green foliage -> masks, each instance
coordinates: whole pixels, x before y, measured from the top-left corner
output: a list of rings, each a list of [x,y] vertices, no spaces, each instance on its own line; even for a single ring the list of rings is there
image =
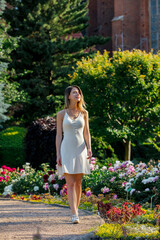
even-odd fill
[[[25,135],[27,131],[25,128],[21,127],[13,126],[15,127],[10,127],[0,132],[0,157],[2,166],[4,164],[11,166],[9,167],[20,167],[24,164],[25,158],[24,143],[23,143]]]
[[[160,233],[159,235],[158,228],[150,224],[127,224],[122,226],[119,224],[111,224],[107,223],[101,226],[100,226],[96,232],[96,236],[98,236],[102,238],[113,239],[121,239],[132,240],[137,239],[141,240],[146,239],[159,239]],[[126,235],[128,236],[124,236],[123,232],[122,227],[126,230]]]
[[[4,114],[6,112],[7,112],[8,107],[11,105],[4,102],[4,98],[2,92],[3,86],[5,85],[1,84],[0,85],[0,128],[4,128],[3,127],[1,124],[1,123],[6,121],[9,117]]]
[[[155,225],[156,225],[156,223],[157,219],[156,219],[154,214],[153,211],[149,210],[147,210],[144,215],[137,216],[133,219],[133,223],[144,224],[149,223]]]
[[[145,141],[149,138],[151,139],[155,139],[160,129],[159,121],[160,117],[160,85],[159,81],[160,77],[160,54],[154,55],[152,52],[148,54],[139,50],[134,50],[132,51],[114,52],[111,59],[106,51],[103,55],[98,52],[94,58],[83,59],[77,62],[77,66],[71,78],[74,83],[80,85],[85,96],[85,101],[87,102],[89,111],[92,119],[90,124],[95,136],[102,136],[106,141],[110,143],[114,141],[121,141],[126,144],[128,140],[132,142],[136,140]]]
[[[116,159],[117,161],[118,159],[115,153],[114,154],[114,150],[110,144],[106,143],[104,137],[97,137],[95,136],[91,133],[92,150],[93,156],[98,158],[98,164],[100,167],[104,165],[106,165],[110,163],[115,163]]]
[[[8,69],[14,68],[18,76],[16,80],[21,84],[21,89],[25,90],[30,96],[31,98],[29,102],[24,104],[23,110],[21,113],[25,119],[25,121],[31,123],[34,119],[51,114],[63,106],[63,103],[59,101],[64,93],[64,87],[71,83],[67,75],[73,71],[72,66],[84,56],[90,56],[94,53],[93,46],[99,44],[103,44],[109,39],[97,36],[88,37],[81,34],[88,26],[88,1],[79,1],[75,0],[71,1],[65,0],[61,1],[53,0],[37,0],[31,4],[30,0],[16,1],[18,0],[8,0],[7,2],[13,6],[13,8],[5,9],[3,16],[7,23],[10,23],[9,35],[18,38],[18,48],[11,53],[12,59]],[[23,75],[25,69],[28,72]],[[78,32],[79,38],[75,37]]]

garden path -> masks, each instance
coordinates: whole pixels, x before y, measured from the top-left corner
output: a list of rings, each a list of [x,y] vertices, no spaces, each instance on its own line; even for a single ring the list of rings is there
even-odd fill
[[[70,216],[71,212],[69,207],[65,207],[55,204],[50,204],[25,202],[20,200],[16,200],[0,198],[0,240],[34,240],[33,236],[37,233],[37,229],[39,228],[39,232],[42,237],[37,239],[48,240],[67,240],[71,239],[73,240],[90,239],[94,236],[93,232],[96,227],[103,224],[103,220],[97,215],[84,210],[79,210],[80,224],[71,224]]]

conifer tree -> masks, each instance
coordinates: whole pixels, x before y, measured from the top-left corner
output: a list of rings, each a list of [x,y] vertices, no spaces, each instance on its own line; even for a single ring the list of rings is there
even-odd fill
[[[3,95],[2,90],[4,86],[3,84],[0,84],[0,129],[3,128],[3,127],[1,123],[2,123],[9,119],[10,118],[3,113],[7,112],[7,110],[10,105],[11,104],[8,104],[4,102],[4,98]]]
[[[91,49],[98,44],[103,44],[110,39],[98,36],[87,37],[89,36],[83,36],[75,39],[74,34],[79,33],[79,34],[87,28],[88,24],[88,1],[76,0],[65,0],[61,1],[57,0],[25,0],[21,1],[17,0],[8,0],[7,2],[13,7],[5,9],[4,16],[7,22],[10,22],[11,27],[8,32],[12,36],[19,37],[19,47],[12,52],[12,62],[9,66],[14,68],[19,76],[16,80],[21,83],[21,87],[27,91],[30,94],[31,100],[26,106],[25,104],[23,115],[28,119],[32,120],[36,117],[55,112],[58,101],[64,98],[64,88],[71,83],[68,76],[73,70],[75,63],[83,57],[92,55],[94,51]],[[24,70],[28,70],[26,74],[24,74]]]

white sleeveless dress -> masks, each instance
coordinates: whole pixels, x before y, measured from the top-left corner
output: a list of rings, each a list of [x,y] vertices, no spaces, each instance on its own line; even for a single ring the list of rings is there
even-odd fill
[[[90,174],[90,166],[89,159],[87,159],[87,149],[83,134],[84,127],[85,123],[84,119],[81,113],[79,113],[79,116],[75,119],[71,119],[66,110],[65,109],[65,113],[62,126],[63,126],[63,134],[64,134],[62,142],[61,141],[60,151],[62,163],[62,166],[58,166],[58,163],[57,166],[57,173],[59,177],[64,176],[64,173],[73,174],[83,173],[84,174]]]

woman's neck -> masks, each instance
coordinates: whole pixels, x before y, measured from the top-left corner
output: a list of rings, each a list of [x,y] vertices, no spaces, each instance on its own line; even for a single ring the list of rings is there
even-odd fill
[[[76,105],[72,105],[70,104],[68,108],[68,109],[73,110],[78,110],[78,107],[76,103]]]

